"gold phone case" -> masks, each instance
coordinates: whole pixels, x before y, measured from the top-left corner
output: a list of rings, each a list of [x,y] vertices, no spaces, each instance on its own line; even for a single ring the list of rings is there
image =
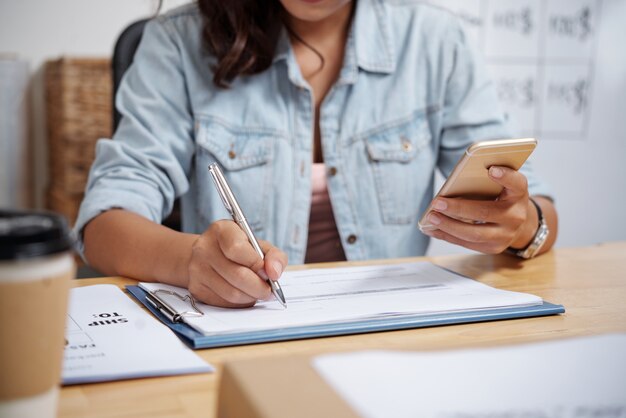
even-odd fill
[[[537,141],[533,138],[522,138],[520,139],[507,139],[477,142],[469,146],[442,187],[433,200],[440,196],[449,198],[462,197],[467,199],[484,200],[494,199],[502,192],[502,186],[489,179],[488,170],[491,166],[503,166],[519,170],[536,147]],[[427,217],[432,208],[432,201],[418,223],[420,231],[435,229],[437,228],[428,222]]]

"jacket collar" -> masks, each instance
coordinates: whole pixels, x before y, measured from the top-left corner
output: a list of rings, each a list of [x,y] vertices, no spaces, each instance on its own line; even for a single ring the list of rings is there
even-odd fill
[[[355,71],[354,64],[366,71],[378,73],[393,73],[396,64],[395,53],[391,35],[391,30],[388,12],[383,0],[356,0],[356,7],[353,24],[348,37],[346,48],[346,56],[342,73],[347,75]],[[289,66],[296,63],[292,56],[291,46],[287,32],[283,29],[278,42],[273,63],[286,60]]]
[[[358,66],[362,69],[370,72],[383,73],[390,73],[394,71],[396,65],[394,48],[391,35],[391,30],[388,12],[383,0],[357,0],[356,8],[352,30],[356,52],[356,58]]]

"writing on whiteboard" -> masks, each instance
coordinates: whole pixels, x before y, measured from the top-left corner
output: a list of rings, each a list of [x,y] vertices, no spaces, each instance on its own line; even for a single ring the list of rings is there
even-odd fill
[[[561,15],[557,14],[550,17],[549,26],[550,31],[552,34],[564,36],[584,41],[589,37],[592,36],[592,28],[591,21],[594,15],[590,7],[585,7],[572,15]]]
[[[535,25],[532,12],[530,8],[526,7],[519,10],[509,10],[494,15],[493,20],[493,25],[496,27],[503,28],[509,30],[517,31],[524,35],[530,35],[534,29]]]
[[[477,49],[484,54],[501,103],[507,115],[514,123],[519,135],[563,139],[582,139],[586,137],[591,107],[590,97],[593,86],[594,62],[600,10],[602,0],[429,0],[433,4],[450,10],[458,16]]]

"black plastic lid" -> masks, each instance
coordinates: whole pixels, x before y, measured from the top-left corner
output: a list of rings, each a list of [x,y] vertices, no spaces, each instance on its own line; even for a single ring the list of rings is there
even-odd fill
[[[65,252],[71,249],[73,242],[67,222],[62,216],[51,212],[34,211],[0,210],[0,260],[10,260],[39,257]]]

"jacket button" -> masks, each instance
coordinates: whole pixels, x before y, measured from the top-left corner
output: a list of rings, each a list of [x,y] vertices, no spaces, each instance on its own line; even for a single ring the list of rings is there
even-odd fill
[[[404,152],[410,152],[412,149],[412,145],[409,139],[403,136],[404,137],[401,137],[402,144],[402,148]]]
[[[230,150],[228,153],[229,158],[233,159],[237,156],[235,151],[234,150]]]
[[[357,236],[353,234],[352,233],[349,237],[348,235],[347,242],[350,244],[354,244],[357,240]]]
[[[336,167],[331,167],[328,169],[328,173],[331,177],[336,175],[338,170],[337,169]]]

